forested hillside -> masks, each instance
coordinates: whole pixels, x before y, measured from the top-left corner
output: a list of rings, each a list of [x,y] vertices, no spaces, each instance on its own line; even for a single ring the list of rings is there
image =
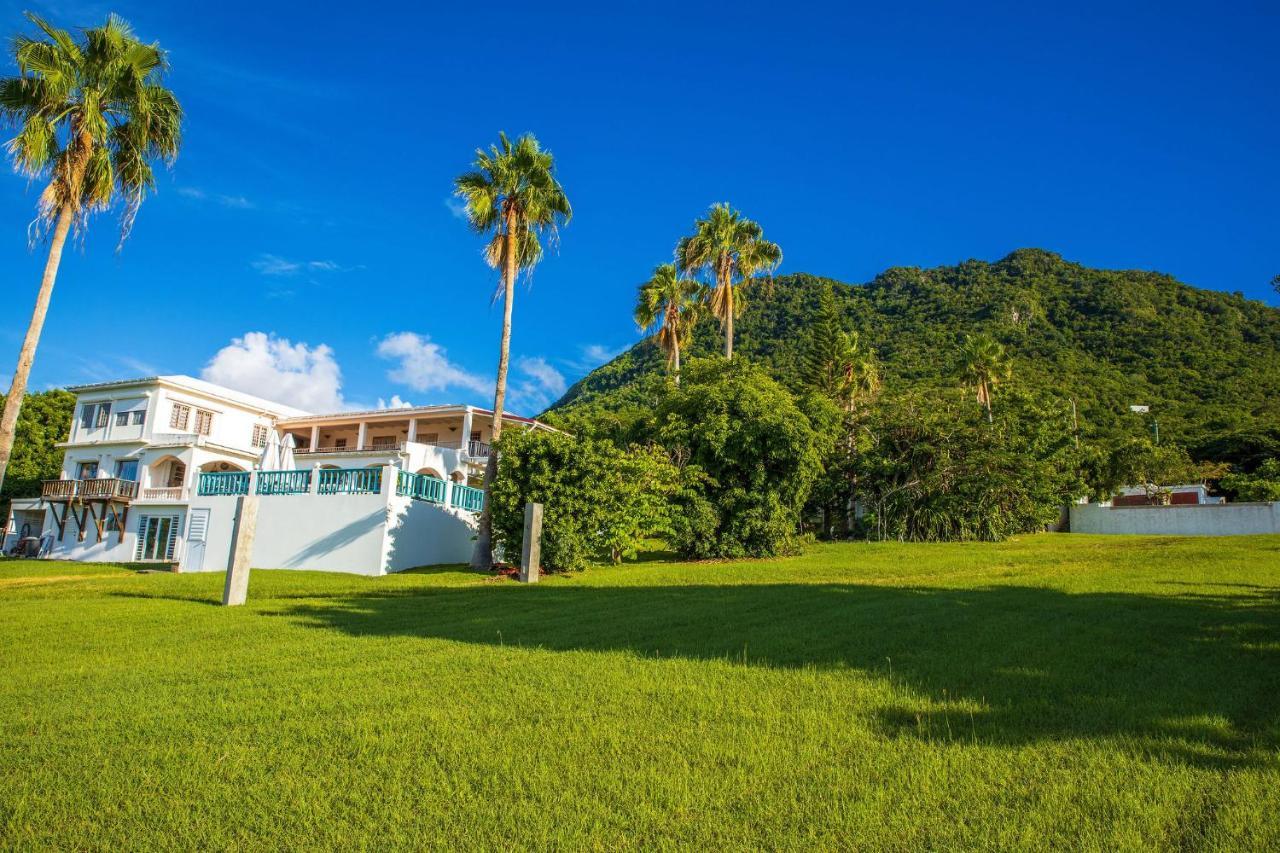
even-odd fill
[[[771,285],[752,285],[738,330],[738,353],[766,366],[783,383],[794,388],[804,385],[803,355],[822,292],[832,283],[848,324],[880,359],[886,396],[912,390],[956,387],[953,369],[962,335],[983,332],[1003,343],[1013,360],[1013,380],[1006,385],[1047,393],[1077,407],[1081,435],[1100,439],[1150,434],[1157,419],[1162,439],[1186,444],[1201,456],[1237,459],[1241,454],[1266,455],[1280,447],[1280,311],[1239,295],[1198,289],[1159,273],[1090,269],[1043,250],[1023,249],[995,263],[976,261],[933,269],[891,268],[868,284],[852,286],[805,274],[778,276]],[[548,411],[547,417],[561,422],[606,419],[649,405],[644,377],[661,373],[663,356],[648,339],[585,377]],[[694,334],[692,355],[712,355],[722,346],[716,323],[703,321]],[[1151,406],[1147,417],[1129,412],[1131,403]]]

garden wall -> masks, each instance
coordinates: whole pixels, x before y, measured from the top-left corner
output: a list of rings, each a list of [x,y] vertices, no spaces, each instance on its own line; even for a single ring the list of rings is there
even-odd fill
[[[1070,510],[1070,531],[1076,533],[1216,536],[1280,533],[1280,502],[1237,503],[1194,505],[1109,507],[1093,504],[1071,505]]]

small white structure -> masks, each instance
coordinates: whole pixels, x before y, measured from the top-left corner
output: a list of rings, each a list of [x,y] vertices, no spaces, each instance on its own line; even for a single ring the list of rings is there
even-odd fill
[[[147,561],[177,565],[181,571],[223,571],[228,565],[237,496],[253,493],[261,497],[252,565],[261,568],[293,568],[381,574],[415,566],[465,561],[469,556],[494,413],[464,404],[317,415],[185,376],[162,376],[76,387],[77,403],[59,480],[45,482],[39,502],[14,501],[9,528],[17,536],[23,528],[53,536],[52,558],[118,562]],[[283,446],[269,458],[285,461],[279,470],[259,470],[269,443]],[[507,414],[503,422],[510,427],[551,429],[535,421]]]

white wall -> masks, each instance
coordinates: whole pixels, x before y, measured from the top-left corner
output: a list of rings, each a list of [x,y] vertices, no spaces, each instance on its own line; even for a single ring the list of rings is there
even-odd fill
[[[1280,502],[1266,503],[1247,503],[1191,505],[1114,507],[1091,504],[1070,506],[1070,531],[1077,533],[1216,536],[1280,533]]]
[[[382,493],[372,495],[336,494],[260,495],[251,565],[255,568],[313,570],[378,575],[420,566],[467,562],[470,557],[475,524],[474,513],[437,506],[394,494],[395,469],[384,469]],[[190,509],[209,508],[211,515],[201,571],[226,571],[230,562],[237,498],[232,496],[193,496]]]

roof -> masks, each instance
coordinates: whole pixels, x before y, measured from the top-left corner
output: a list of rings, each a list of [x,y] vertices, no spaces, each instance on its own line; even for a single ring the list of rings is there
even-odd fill
[[[75,386],[67,388],[75,394],[128,388],[134,386],[163,385],[195,392],[280,416],[293,418],[309,415],[306,411],[185,375],[160,375]]]

